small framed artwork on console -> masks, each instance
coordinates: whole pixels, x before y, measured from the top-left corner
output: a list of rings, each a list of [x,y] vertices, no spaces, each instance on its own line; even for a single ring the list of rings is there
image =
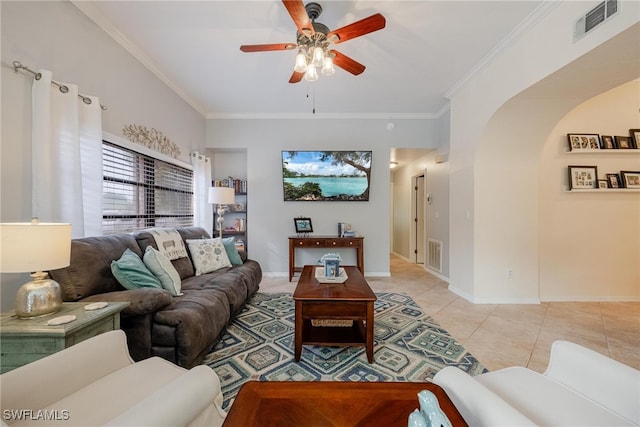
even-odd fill
[[[640,171],[621,171],[620,173],[623,186],[630,189],[640,189]]]
[[[592,189],[598,188],[597,166],[568,166],[569,176],[569,190]]]
[[[294,223],[296,231],[296,233],[302,234],[306,234],[314,232],[313,231],[311,220],[310,218],[306,217],[296,217],[298,218],[294,218]]]

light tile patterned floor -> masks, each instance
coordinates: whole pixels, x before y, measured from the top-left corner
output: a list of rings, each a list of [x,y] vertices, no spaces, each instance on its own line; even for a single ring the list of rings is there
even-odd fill
[[[374,292],[390,292],[405,293],[409,295],[488,369],[495,370],[509,366],[525,366],[542,373],[546,368],[551,344],[554,340],[561,339],[572,341],[611,357],[640,370],[640,303],[610,302],[592,303],[570,302],[556,302],[531,305],[513,305],[473,304],[446,289],[448,284],[425,271],[422,265],[412,264],[392,254],[391,259],[391,278],[366,278]],[[296,279],[289,283],[286,277],[264,277],[261,286],[261,292],[294,292]]]

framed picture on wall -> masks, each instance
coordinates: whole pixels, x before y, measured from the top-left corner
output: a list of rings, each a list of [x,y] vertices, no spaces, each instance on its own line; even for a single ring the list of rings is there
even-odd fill
[[[636,149],[640,149],[640,129],[630,129],[629,132],[631,139],[633,140],[634,146]]]
[[[613,136],[607,135],[602,135],[601,138],[601,148],[604,149],[613,149],[617,148]]]
[[[628,136],[615,136],[615,141],[617,148],[622,149],[631,149],[635,148],[634,145],[633,140]]]
[[[623,186],[630,189],[640,189],[640,171],[621,171],[620,173]]]
[[[599,134],[567,134],[569,146],[570,151],[576,151],[595,150],[600,149],[600,138]]]
[[[569,186],[570,190],[589,189],[593,189],[598,188],[597,166],[568,166],[569,176]]]
[[[621,183],[620,178],[618,174],[608,173],[606,176],[609,186],[609,188],[619,188],[621,187]]]

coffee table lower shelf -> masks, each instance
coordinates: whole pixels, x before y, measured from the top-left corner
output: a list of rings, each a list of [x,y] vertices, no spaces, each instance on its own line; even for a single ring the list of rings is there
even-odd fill
[[[362,321],[353,320],[353,325],[349,327],[327,326],[313,326],[310,319],[305,319],[301,342],[305,345],[332,346],[366,346],[366,329]]]

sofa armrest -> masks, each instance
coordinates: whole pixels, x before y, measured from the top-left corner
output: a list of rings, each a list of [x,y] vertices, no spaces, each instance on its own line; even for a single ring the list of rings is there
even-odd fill
[[[128,352],[125,333],[121,330],[114,330],[96,336],[36,361],[0,375],[0,381],[2,385],[1,406],[2,410],[13,409],[39,409],[44,408],[70,394],[115,371],[133,363]],[[43,384],[56,385],[43,387]]]
[[[549,364],[544,375],[553,380],[592,400],[636,424],[640,424],[640,371],[587,348],[571,342],[559,340],[552,344]]]
[[[128,302],[131,304],[122,311],[122,317],[128,317],[139,316],[149,314],[153,314],[172,303],[172,297],[170,293],[164,289],[148,288],[137,289],[111,292],[92,295],[81,300],[81,302],[98,302],[102,301],[111,302]]]
[[[450,366],[439,371],[433,378],[433,382],[443,388],[462,416],[470,426],[535,426],[536,424],[472,377],[458,368]]]
[[[165,426],[170,427],[191,425],[195,419],[205,420],[208,426],[221,426],[226,416],[225,411],[221,409],[222,401],[222,394],[219,379],[212,369],[207,366],[201,365],[193,368],[178,378],[157,390],[120,415],[106,423],[107,426]],[[208,412],[205,417],[199,417],[206,411]]]

